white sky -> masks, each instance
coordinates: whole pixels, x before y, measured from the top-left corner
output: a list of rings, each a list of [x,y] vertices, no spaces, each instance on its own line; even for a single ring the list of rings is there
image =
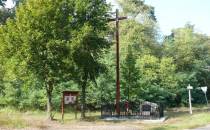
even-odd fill
[[[164,33],[162,34],[169,34],[173,28],[182,27],[188,22],[194,25],[197,32],[204,33],[208,35],[210,35],[210,0],[146,0],[146,3],[151,5],[155,7],[155,13],[157,17],[161,31]]]
[[[195,31],[209,35],[210,35],[210,0],[145,0],[146,4],[152,5],[155,9],[155,14],[157,18],[159,27],[160,29],[160,33],[166,35],[170,34],[172,29],[182,27],[187,23],[191,23],[191,24],[195,25]],[[115,7],[116,8],[116,0],[107,0],[107,1],[112,3]]]
[[[8,0],[6,3],[6,8],[11,8],[15,5],[14,4],[12,1],[13,0]]]

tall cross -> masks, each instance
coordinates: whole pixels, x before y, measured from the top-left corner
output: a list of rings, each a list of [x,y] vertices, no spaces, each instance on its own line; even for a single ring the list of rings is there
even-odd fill
[[[111,21],[115,21],[116,23],[116,110],[118,117],[120,114],[120,74],[119,59],[119,21],[122,20],[127,19],[127,17],[119,17],[119,11],[120,10],[116,9],[116,17],[108,20]]]

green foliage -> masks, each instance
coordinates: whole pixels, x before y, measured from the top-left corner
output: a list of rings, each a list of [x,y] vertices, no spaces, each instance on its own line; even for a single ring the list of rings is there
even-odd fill
[[[82,117],[85,117],[86,91],[86,87],[88,83],[88,81],[92,81],[96,84],[96,79],[99,75],[105,71],[105,66],[99,60],[101,57],[105,49],[109,47],[109,43],[105,40],[106,32],[108,30],[107,19],[107,13],[109,9],[109,8],[105,1],[101,0],[94,0],[96,1],[88,0],[87,1],[81,0],[77,0],[75,6],[77,17],[75,18],[76,22],[75,21],[74,25],[76,29],[73,35],[74,36],[72,40],[75,45],[76,43],[76,46],[72,49],[76,50],[73,53],[73,61],[75,62],[76,66],[75,80],[81,87],[82,92],[81,93],[82,99],[81,97],[82,107]],[[97,7],[98,8],[93,8],[93,7]]]
[[[9,9],[4,8],[0,8],[0,25],[5,24],[5,23],[8,18],[13,16],[13,15]]]
[[[115,54],[112,47],[107,51],[109,52],[105,54],[100,61],[105,64],[105,65],[108,69],[106,70],[104,74],[100,75],[97,79],[97,82],[99,87],[98,92],[100,92],[100,99],[99,97],[100,104],[102,104],[106,102],[109,103],[114,103],[115,99],[115,92],[116,88],[115,86],[116,82],[115,77],[116,73],[115,66],[116,62],[115,61]]]
[[[23,71],[20,71],[20,76],[18,72],[18,74],[13,76],[9,75],[10,80],[8,81],[15,80],[16,82],[16,77],[20,77],[28,75],[28,73],[33,73],[35,78],[41,83],[40,85],[44,87],[46,91],[47,99],[48,112],[50,113],[52,104],[51,97],[52,99],[52,92],[54,87],[57,83],[61,82],[64,74],[64,70],[70,61],[69,57],[70,55],[70,40],[72,27],[69,25],[73,24],[72,19],[73,7],[72,1],[50,1],[52,0],[44,1],[39,1],[29,0],[23,4],[18,7],[16,13],[16,19],[8,21],[4,27],[3,25],[3,31],[1,41],[2,46],[1,50],[2,52],[2,57],[7,61],[7,59],[13,59],[18,62],[16,63],[14,69],[19,68],[16,70],[23,69]],[[35,97],[44,95],[35,94]],[[18,98],[14,100],[21,101]],[[25,81],[27,79],[22,79]],[[22,102],[24,104],[28,104],[23,102]],[[16,91],[17,89],[12,90]],[[28,72],[24,74],[24,72]],[[23,96],[23,94],[19,94]]]
[[[131,46],[128,46],[128,53],[125,59],[123,64],[122,65],[122,76],[123,80],[122,85],[124,89],[124,95],[128,97],[124,97],[124,99],[128,100],[129,101],[135,101],[136,99],[137,94],[136,92],[138,84],[139,75],[139,71],[137,67],[136,66],[136,58],[133,53],[132,50]],[[122,99],[123,100],[123,96]]]
[[[80,103],[82,107],[82,111],[84,114],[86,105],[89,109],[98,109],[102,103],[115,103],[116,70],[115,45],[110,43],[105,39],[112,26],[107,23],[109,7],[104,0],[28,0],[20,3],[17,7],[14,20],[10,12],[0,8],[0,96],[0,106],[12,106],[21,109],[45,109],[48,101],[48,109],[51,110],[52,104],[54,109],[59,111],[61,98],[61,94],[63,90],[81,90]],[[192,92],[193,99],[193,103],[204,103],[205,99],[202,91],[197,87],[206,86],[210,86],[210,75],[206,68],[210,63],[210,54],[209,37],[195,32],[193,26],[188,24],[182,28],[174,29],[171,35],[165,37],[162,42],[158,41],[158,32],[153,7],[146,5],[142,0],[119,0],[123,10],[122,14],[126,14],[131,15],[133,19],[125,20],[120,22],[120,65],[121,100],[138,101],[145,100],[155,102],[163,102],[169,106],[177,106],[187,104],[187,92],[186,87],[189,83],[195,88]]]
[[[136,17],[136,16],[140,14],[141,15],[145,18],[148,19],[148,18],[154,21],[156,21],[156,18],[154,12],[154,7],[144,4],[146,3],[142,0],[118,0],[122,7],[124,12]]]
[[[138,95],[145,95],[137,98],[142,98],[142,100],[148,100],[156,102],[169,102],[171,97],[172,99],[174,95],[173,93],[178,84],[177,83],[176,72],[176,68],[173,62],[173,59],[171,58],[164,58],[158,59],[157,57],[149,55],[146,55],[144,56],[138,60],[137,65],[139,66],[140,72],[140,79],[139,84],[140,84],[138,92]]]
[[[209,63],[209,37],[206,36],[201,34],[198,34],[194,32],[194,28],[192,25],[186,24],[186,26],[185,27],[174,30],[172,34],[171,35],[166,37],[163,44],[163,55],[169,57],[173,57],[175,63],[177,67],[177,76],[178,80],[177,80],[179,85],[176,90],[177,90],[178,96],[185,95],[186,91],[182,90],[189,84],[193,85],[195,89],[202,86],[209,86],[208,80],[209,76],[208,71],[205,70]],[[199,99],[199,93],[195,93],[194,96],[196,97],[195,102],[199,101],[204,102]],[[187,96],[183,97],[182,102],[180,99],[180,103],[187,100]]]
[[[52,103],[52,94],[54,94],[53,90],[55,86],[59,86],[70,80],[74,80],[79,85],[83,84],[82,88],[86,87],[86,83],[90,80],[95,82],[96,77],[101,73],[105,71],[105,66],[98,61],[104,51],[109,46],[108,42],[104,39],[106,31],[108,30],[106,14],[109,8],[105,1],[97,0],[93,1],[73,0],[64,1],[42,0],[38,1],[34,0],[27,0],[16,9],[16,19],[7,21],[6,25],[2,26],[0,35],[1,35],[0,43],[2,44],[1,49],[2,58],[6,61],[3,65],[9,67],[4,70],[9,81],[23,81],[25,82],[18,86],[18,90],[12,85],[13,88],[11,92],[13,95],[7,92],[5,97],[12,97],[17,93],[22,96],[20,96],[8,104],[14,105],[12,102],[18,101],[22,98],[26,98],[24,94],[20,94],[17,92],[22,92],[21,88],[25,85],[31,85],[35,82],[35,87],[38,82],[39,89],[35,89],[39,93],[32,93],[30,97],[20,103],[15,103],[21,106],[26,106],[30,104],[39,108],[43,108],[43,105],[31,104],[35,97],[43,98],[43,89],[46,89],[48,113],[51,111]],[[32,79],[25,78],[31,73],[36,80],[31,83]],[[53,99],[57,105],[60,101],[60,95]],[[66,88],[61,89],[63,90],[56,89],[57,93],[62,91]],[[9,89],[10,85],[4,85]],[[15,61],[16,64],[10,64]],[[30,83],[26,84],[28,79]],[[43,100],[38,103],[42,104]],[[8,68],[12,68],[9,72]],[[83,88],[84,95],[86,93]],[[17,73],[12,73],[17,71]]]

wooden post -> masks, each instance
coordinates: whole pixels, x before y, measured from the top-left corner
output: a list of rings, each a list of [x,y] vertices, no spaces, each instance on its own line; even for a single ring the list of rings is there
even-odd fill
[[[119,70],[120,72],[119,68],[120,70],[119,65],[119,24],[118,13],[119,13],[117,9],[116,11],[116,110],[118,115],[120,115],[120,77]]]
[[[76,97],[76,101],[75,108],[75,119],[77,119],[77,109],[78,101],[78,97]]]
[[[64,118],[64,93],[62,93],[62,97],[61,106],[62,120],[63,122]]]
[[[192,114],[192,110],[191,97],[191,90],[189,88],[188,92],[189,90],[189,104],[190,110],[190,114]]]
[[[112,19],[109,19],[109,21],[115,21],[116,23],[116,110],[118,117],[120,114],[120,70],[119,63],[120,65],[119,61],[120,63],[119,50],[119,21],[122,20],[127,19],[127,17],[119,17],[119,11],[120,10],[116,9],[116,18]]]
[[[189,97],[189,104],[190,110],[190,114],[192,114],[192,110],[191,97],[191,91],[193,88],[190,84],[187,86]]]

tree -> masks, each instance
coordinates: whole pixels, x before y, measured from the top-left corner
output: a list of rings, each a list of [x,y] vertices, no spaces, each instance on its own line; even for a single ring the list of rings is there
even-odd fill
[[[137,67],[136,66],[136,61],[137,57],[134,56],[133,52],[133,48],[130,46],[128,46],[128,53],[125,59],[123,64],[122,65],[122,77],[124,82],[123,82],[125,89],[124,87],[125,91],[124,93],[126,97],[127,96],[126,100],[129,101],[130,101],[130,98],[133,102],[136,98],[136,94],[135,91],[137,90],[139,75],[139,71]]]
[[[4,6],[4,2],[7,0],[0,0],[0,6]]]
[[[104,74],[100,75],[97,79],[98,83],[98,86],[100,86],[100,89],[97,91],[100,91],[100,100],[101,104],[108,103],[113,103],[115,102],[116,88],[116,80],[115,76],[116,70],[115,65],[116,67],[116,59],[114,49],[112,46],[111,48],[109,48],[105,54],[101,57],[100,61],[104,64],[105,64],[106,68],[107,68]]]
[[[168,104],[169,105],[173,104],[173,100],[175,96],[176,91],[175,91],[178,85],[177,81],[176,68],[173,58],[169,58],[165,57],[160,58],[150,55],[145,55],[137,59],[137,67],[139,67],[140,77],[139,82],[139,86],[137,91],[136,91],[138,96],[139,94],[139,99],[147,100],[155,102],[164,102]]]
[[[130,20],[126,20],[126,22],[121,22],[120,33],[120,50],[122,59],[124,59],[126,56],[127,51],[128,53],[128,46],[130,46],[134,49],[132,49],[134,55],[137,56],[143,55],[146,54],[158,55],[160,52],[158,51],[160,47],[159,46],[157,43],[157,30],[155,29],[155,25],[144,23],[140,23],[132,19]]]
[[[0,9],[0,25],[5,24],[6,20],[9,18],[13,18],[14,15],[10,9],[7,9],[3,7],[1,8]]]
[[[109,47],[109,45],[105,38],[108,29],[107,20],[107,12],[109,8],[104,0],[87,1],[79,0],[62,0],[64,1],[42,0],[38,1],[34,0],[28,0],[24,3],[17,7],[16,18],[8,20],[5,25],[2,26],[0,35],[1,39],[0,38],[2,56],[6,59],[17,59],[19,63],[15,67],[21,68],[20,64],[24,66],[28,73],[33,73],[46,90],[48,118],[51,119],[52,115],[51,111],[52,107],[52,95],[54,87],[62,81],[72,79],[76,81],[82,87],[82,103],[84,107],[82,107],[83,112],[83,116],[85,111],[86,88],[88,81],[94,81],[94,83],[101,72],[104,72],[105,67],[99,60],[104,52],[105,49]],[[70,74],[74,74],[74,77]]]
[[[25,64],[27,69],[35,74],[35,75],[42,83],[46,91],[47,99],[47,105],[48,119],[52,119],[52,92],[54,87],[61,79],[66,66],[70,61],[71,35],[70,31],[72,30],[73,20],[72,16],[74,15],[73,9],[74,5],[73,1],[71,0],[66,1],[66,0],[61,1],[43,0],[38,1],[34,0],[27,0],[25,4],[20,5],[17,9],[16,14],[16,19],[14,20],[8,21],[5,27],[10,26],[15,31],[10,33],[10,37],[5,37],[3,42],[5,50],[9,50],[10,55],[9,58],[13,56],[21,60]]]
[[[15,9],[18,4],[19,6],[19,2],[20,3],[24,0],[13,0],[14,3],[15,1],[15,6],[11,8],[6,8],[5,6],[5,2],[8,0],[0,0],[0,25],[5,23],[8,18],[14,18],[15,16]]]
[[[118,1],[122,7],[123,8],[123,12],[125,12],[125,13],[135,17],[138,18],[140,16],[141,16],[141,20],[149,20],[156,21],[156,19],[154,11],[154,7],[145,4],[144,0],[118,0]]]
[[[173,30],[171,35],[165,37],[165,39],[163,43],[163,56],[168,57],[173,57],[175,63],[177,67],[177,79],[179,88],[177,88],[177,94],[178,92],[180,97],[179,98],[183,101],[180,101],[180,103],[185,101],[187,97],[182,98],[184,92],[186,92],[182,89],[187,87],[186,86],[190,83],[190,84],[195,87],[202,86],[209,86],[209,76],[208,72],[204,71],[204,70],[209,63],[209,41],[210,43],[209,37],[202,34],[196,33],[194,30],[194,26],[186,23],[185,27],[180,28],[176,29]],[[193,94],[196,95],[198,94]]]
[[[148,54],[157,55],[161,52],[159,50],[160,46],[157,44],[157,40],[158,36],[156,24],[155,15],[151,16],[151,11],[154,8],[150,6],[145,4],[144,1],[140,0],[118,0],[123,9],[123,13],[124,13],[129,16],[134,16],[131,19],[121,22],[120,29],[120,41],[121,45],[120,50],[122,59],[123,59],[127,56],[125,55],[128,51],[128,46],[131,45],[133,49],[133,51],[132,49],[134,55],[141,55]]]
[[[139,21],[136,16],[141,13],[145,15],[145,16],[149,16],[149,11],[145,11],[146,8],[142,8],[147,6],[143,2],[141,6],[142,7],[136,6],[135,2],[136,0],[133,1],[129,0],[120,0],[120,3],[124,11],[120,13],[125,13],[130,16],[133,16],[133,19],[129,19],[121,22],[120,27],[120,57],[121,73],[122,77],[120,82],[122,83],[122,91],[121,95],[122,99],[123,100],[127,99],[128,95],[127,96],[126,91],[128,91],[129,85],[131,88],[130,94],[131,100],[135,100],[137,96],[138,95],[139,95],[138,91],[134,91],[140,87],[138,83],[140,79],[140,74],[136,74],[138,73],[139,66],[135,63],[137,59],[147,54],[156,55],[159,57],[160,51],[159,52],[160,47],[157,43],[157,32],[156,28],[155,21],[150,18],[149,17],[150,20]],[[115,52],[115,48],[114,44],[111,48],[110,52],[105,55],[103,59],[103,63],[105,63],[109,62],[110,63],[106,66],[109,68],[107,75],[106,73],[103,77],[100,77],[99,82],[100,82],[102,87],[104,86],[103,93],[103,98],[107,101],[112,102],[112,98],[110,98],[111,95],[115,96],[110,91],[110,90],[115,91],[115,74],[114,76],[115,70],[115,58],[114,56]],[[111,54],[112,58],[108,58],[106,57],[110,57]],[[139,8],[136,11],[135,8]],[[130,71],[130,77],[129,75],[128,71],[129,73]]]
[[[74,35],[75,37],[72,43],[76,44],[75,49],[74,47],[75,51],[73,54],[73,58],[76,65],[77,66],[76,71],[77,78],[76,79],[77,83],[81,86],[82,94],[81,93],[82,112],[81,117],[85,119],[86,99],[86,92],[87,82],[89,81],[93,81],[96,85],[96,78],[103,72],[104,72],[105,67],[99,60],[101,57],[105,49],[109,47],[109,45],[105,38],[107,29],[108,29],[107,20],[107,12],[109,8],[105,0],[85,0],[87,1],[81,0],[76,0],[75,4],[76,2],[75,8],[77,16],[75,25],[78,30],[76,31]]]

